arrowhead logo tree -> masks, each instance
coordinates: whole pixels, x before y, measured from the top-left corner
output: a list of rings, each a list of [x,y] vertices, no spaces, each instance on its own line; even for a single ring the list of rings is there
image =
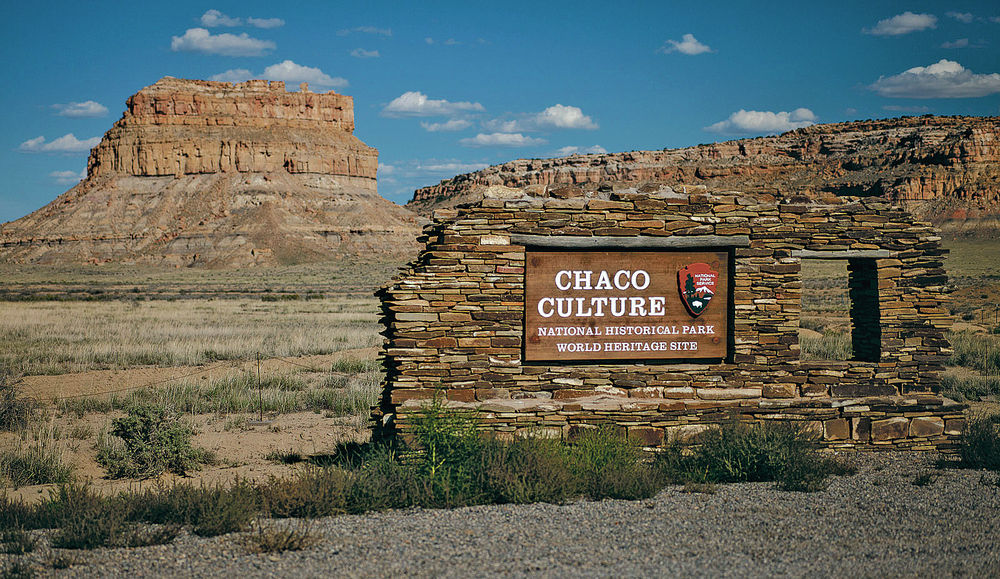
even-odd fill
[[[687,266],[678,271],[678,287],[681,299],[689,313],[694,317],[700,316],[708,306],[715,294],[719,274],[706,263],[695,263]]]

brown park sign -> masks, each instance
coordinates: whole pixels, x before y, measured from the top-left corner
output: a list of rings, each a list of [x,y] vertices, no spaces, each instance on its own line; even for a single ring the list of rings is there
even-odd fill
[[[721,359],[727,356],[728,302],[728,253],[722,252],[635,251],[527,251],[526,256],[525,285],[525,361],[631,359],[648,360],[665,359]]]

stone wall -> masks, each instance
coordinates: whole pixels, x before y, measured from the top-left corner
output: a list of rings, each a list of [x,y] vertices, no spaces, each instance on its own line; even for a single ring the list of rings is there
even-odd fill
[[[379,291],[387,326],[384,352],[387,380],[376,416],[381,434],[408,432],[411,414],[436,395],[444,395],[452,407],[478,410],[482,426],[502,436],[538,434],[570,438],[581,429],[610,423],[649,447],[684,439],[726,419],[804,421],[821,433],[828,445],[922,449],[947,448],[962,427],[962,407],[936,394],[943,362],[950,350],[943,333],[950,325],[941,290],[946,281],[939,238],[931,225],[915,221],[885,198],[778,199],[768,194],[743,194],[649,183],[639,186],[607,183],[586,191],[577,186],[489,187],[481,203],[438,212],[424,234],[425,249],[401,277]],[[525,247],[547,247],[582,238],[608,249],[639,245],[728,248],[732,262],[731,344],[728,358],[720,363],[523,363]],[[853,295],[877,292],[877,312],[859,313],[862,322],[875,324],[879,332],[855,332],[863,342],[879,341],[877,359],[846,362],[803,362],[799,357],[798,333],[802,291],[801,259],[850,259]]]

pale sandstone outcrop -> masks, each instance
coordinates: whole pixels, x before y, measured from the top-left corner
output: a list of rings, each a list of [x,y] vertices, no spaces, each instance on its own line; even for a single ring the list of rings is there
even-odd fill
[[[406,254],[413,252],[423,219],[376,194],[377,151],[354,137],[353,98],[335,93],[286,92],[283,82],[253,81],[238,84],[166,78],[128,98],[126,111],[91,152],[86,179],[48,205],[23,218],[0,226],[0,261],[59,264],[112,262],[225,267],[327,260],[341,255]]]
[[[885,196],[902,202],[916,215],[957,231],[970,224],[996,228],[1000,195],[1000,117],[940,117],[926,116],[870,121],[816,125],[776,136],[745,139],[678,149],[570,156],[558,159],[520,159],[442,181],[437,185],[417,190],[408,206],[423,214],[480,198],[484,187],[502,185],[509,187],[547,186],[617,181],[704,184],[716,188],[789,194]]]

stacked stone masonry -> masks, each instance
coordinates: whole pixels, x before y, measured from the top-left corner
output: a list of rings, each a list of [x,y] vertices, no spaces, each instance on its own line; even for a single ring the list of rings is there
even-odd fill
[[[604,183],[599,186],[541,185],[518,189],[490,186],[481,202],[437,212],[425,231],[425,249],[400,277],[379,291],[387,332],[383,353],[387,377],[380,405],[374,412],[380,434],[408,433],[412,416],[436,396],[445,396],[448,407],[476,411],[481,426],[503,437],[539,435],[571,439],[582,429],[612,424],[647,447],[692,440],[696,434],[724,421],[790,420],[808,424],[831,447],[949,449],[963,426],[963,406],[936,394],[944,360],[952,352],[944,334],[951,323],[942,290],[947,280],[937,230],[918,221],[882,197],[809,198],[708,191],[701,187],[670,187],[657,183]],[[525,246],[517,240],[551,238],[596,237],[613,250],[618,240],[664,238],[750,239],[731,246],[730,356],[720,363],[523,363]],[[850,260],[852,298],[864,312],[852,312],[877,328],[855,328],[856,351],[876,352],[869,360],[839,362],[801,361],[798,338],[802,294],[801,261],[812,257]]]

